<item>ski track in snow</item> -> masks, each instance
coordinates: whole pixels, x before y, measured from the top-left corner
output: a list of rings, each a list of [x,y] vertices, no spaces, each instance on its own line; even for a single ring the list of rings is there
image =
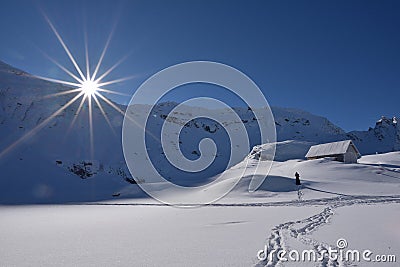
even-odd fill
[[[266,248],[270,251],[274,250],[277,251],[283,250],[290,251],[285,243],[284,239],[294,238],[314,250],[317,256],[319,257],[323,251],[327,251],[329,247],[338,249],[336,245],[334,246],[312,239],[307,235],[328,223],[335,214],[334,210],[339,207],[349,206],[359,204],[370,205],[377,204],[400,203],[400,196],[360,196],[344,197],[340,196],[334,199],[330,199],[331,204],[321,212],[305,219],[296,221],[291,221],[277,225],[271,230],[271,234],[266,241]],[[330,259],[326,254],[325,257],[319,262],[315,262],[316,266],[326,267],[351,266],[350,262],[344,262],[339,259],[335,260]],[[278,260],[277,253],[274,253],[273,257],[269,257],[264,261],[257,262],[256,267],[269,266],[284,266],[284,263]],[[304,201],[306,205],[313,205],[326,203],[327,199],[321,199],[319,200],[314,200]]]

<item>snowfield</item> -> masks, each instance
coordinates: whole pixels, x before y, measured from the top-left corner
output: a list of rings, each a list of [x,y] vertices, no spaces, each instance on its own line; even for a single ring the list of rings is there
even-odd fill
[[[290,266],[398,266],[400,243],[398,224],[400,217],[400,176],[398,161],[400,152],[368,156],[360,160],[361,164],[346,164],[324,160],[274,162],[271,173],[259,190],[252,194],[247,191],[249,178],[244,178],[230,194],[214,204],[199,208],[178,208],[166,206],[147,198],[117,200],[77,205],[7,206],[0,207],[0,233],[2,248],[0,252],[1,266]],[[378,263],[374,262],[334,261],[326,259],[320,262],[282,262],[273,257],[271,261],[259,261],[256,254],[265,248],[280,250],[312,250],[318,253],[329,247],[335,248],[336,240],[345,237],[349,249],[370,250],[376,255],[396,255],[397,262]],[[300,172],[302,180],[301,197],[292,177],[295,170]],[[243,167],[241,162],[227,171],[234,175]]]
[[[333,214],[327,221],[320,215],[325,207],[320,205],[293,205],[274,207],[255,207],[251,206],[237,207],[208,207],[196,209],[181,209],[168,207],[146,206],[102,206],[92,205],[13,207],[0,208],[0,219],[2,249],[0,253],[1,266],[244,266],[265,265],[257,261],[257,252],[264,248],[265,244],[288,249],[312,249],[315,242],[334,245],[337,239],[345,237],[352,249],[369,249],[376,254],[393,254],[398,256],[400,249],[398,230],[398,221],[400,214],[400,206],[397,198],[397,204],[377,204],[367,205],[361,204],[333,209]],[[299,220],[306,220],[296,225],[290,225],[291,229],[301,229],[298,237],[291,237],[288,230],[281,230],[278,237],[273,235],[277,226],[287,222],[295,222]],[[302,226],[314,215],[316,226]],[[382,266],[399,266],[395,263],[382,263]],[[315,266],[315,263],[307,262],[302,266]],[[287,266],[300,266],[297,262]],[[364,261],[357,266],[365,266]],[[275,266],[274,262],[267,266]]]
[[[8,246],[3,246],[0,254],[2,266],[250,266],[257,263],[256,252],[262,248],[269,229],[283,220],[292,220],[318,212],[319,208],[311,207],[300,208],[292,207],[283,208],[237,207],[211,207],[196,209],[183,209],[167,207],[123,206],[43,206],[38,207],[1,208],[1,243]]]

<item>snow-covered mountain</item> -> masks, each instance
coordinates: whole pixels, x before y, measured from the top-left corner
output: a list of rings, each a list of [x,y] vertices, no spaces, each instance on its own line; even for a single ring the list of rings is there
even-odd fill
[[[96,200],[108,198],[128,182],[129,176],[123,158],[121,146],[121,132],[122,116],[107,105],[102,105],[110,120],[112,128],[110,128],[98,107],[94,107],[93,112],[94,151],[92,156],[90,150],[88,107],[84,105],[79,115],[76,115],[80,100],[70,105],[68,103],[76,93],[50,96],[71,89],[62,85],[45,81],[0,62],[0,203],[53,203],[71,201]]]
[[[48,203],[72,201],[91,201],[122,196],[126,186],[134,182],[125,164],[122,151],[121,136],[122,114],[101,100],[102,107],[109,120],[110,124],[105,120],[100,108],[93,102],[93,152],[91,152],[90,138],[89,113],[87,103],[83,104],[81,112],[78,114],[80,99],[71,104],[69,101],[78,93],[64,94],[69,88],[62,85],[45,81],[0,62],[0,203]],[[189,106],[183,108],[184,112],[175,115],[170,112],[178,103],[168,102],[159,104],[152,109],[152,115],[148,122],[149,132],[159,137],[163,123],[167,120],[184,126],[179,135],[179,144],[175,144],[188,159],[196,159],[201,155],[198,146],[200,140],[207,137],[214,140],[218,149],[217,155],[208,155],[216,158],[213,164],[202,172],[183,176],[181,171],[173,167],[166,159],[159,141],[149,138],[148,150],[154,163],[162,174],[177,183],[185,185],[204,182],[204,177],[210,177],[222,171],[227,167],[230,145],[227,139],[226,127],[234,129],[239,124],[243,124],[249,135],[248,153],[253,146],[260,145],[259,128],[252,109],[248,107],[239,107],[234,109],[241,121],[230,121],[221,125],[210,119],[200,118],[185,122],[195,111]],[[345,132],[327,119],[301,110],[273,107],[278,140],[277,151],[277,159],[282,161],[295,158],[302,158],[302,154],[313,144],[352,138],[363,154],[400,150],[400,132],[396,119],[390,120],[382,118],[373,129],[363,132]],[[247,155],[239,155],[234,163],[243,159]],[[136,116],[140,116],[140,106],[136,106]],[[227,110],[212,110],[223,114]],[[288,147],[293,147],[292,153],[287,152]],[[115,103],[122,111],[126,108]],[[139,190],[137,196],[144,196]],[[280,152],[280,147],[285,147],[284,151]]]
[[[372,154],[376,152],[381,153],[400,150],[400,126],[397,121],[396,116],[391,119],[383,117],[377,121],[375,127],[371,128],[367,131],[352,131],[346,135],[353,140],[358,147],[360,147],[362,153],[367,154]]]

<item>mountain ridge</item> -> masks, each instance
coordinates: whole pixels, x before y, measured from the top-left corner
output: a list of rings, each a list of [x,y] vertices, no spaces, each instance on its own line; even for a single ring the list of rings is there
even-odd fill
[[[0,203],[55,203],[73,201],[93,201],[111,198],[120,194],[127,185],[135,183],[126,166],[122,151],[121,139],[123,116],[103,101],[102,106],[109,120],[110,126],[106,121],[100,109],[94,105],[93,112],[93,154],[90,150],[88,107],[85,103],[78,115],[79,100],[72,104],[68,104],[75,94],[61,94],[55,97],[50,96],[65,92],[69,87],[40,79],[23,71],[16,69],[5,63],[0,62],[0,153],[7,151],[0,158]],[[282,160],[298,158],[305,149],[313,144],[348,139],[352,139],[363,154],[373,154],[400,150],[400,131],[396,119],[382,118],[375,126],[367,131],[355,131],[347,133],[326,118],[296,109],[272,107],[278,136],[277,141],[296,140],[302,142],[292,155],[285,154],[280,156]],[[249,135],[249,153],[253,146],[260,145],[257,121],[250,107],[238,107],[233,110],[239,114],[241,121],[231,123],[227,126],[220,125],[214,121],[203,118],[195,119],[183,124],[179,144],[174,145],[189,159],[194,160],[200,156],[198,145],[201,139],[208,137],[214,139],[220,149],[216,156],[216,163],[198,176],[188,176],[171,167],[166,160],[160,144],[156,142],[150,144],[153,148],[152,160],[166,177],[172,181],[184,185],[204,182],[204,177],[210,177],[225,169],[230,154],[225,152],[228,147],[224,127],[236,127],[235,124],[243,124]],[[169,114],[178,103],[168,102],[156,104],[153,108],[153,113],[149,120],[150,130],[160,135],[161,127],[165,121],[181,124],[189,118],[191,107],[185,107],[185,114]],[[50,120],[45,120],[58,110],[62,110]],[[123,112],[127,107],[115,103]],[[239,155],[235,161],[239,161],[247,155]],[[300,143],[286,142],[285,147]],[[138,196],[144,197],[143,192],[137,192]],[[140,117],[140,107],[136,108]]]

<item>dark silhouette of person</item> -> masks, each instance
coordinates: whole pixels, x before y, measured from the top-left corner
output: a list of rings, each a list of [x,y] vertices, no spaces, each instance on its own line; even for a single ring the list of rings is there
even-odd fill
[[[298,172],[296,172],[295,175],[296,181],[296,185],[301,185],[300,178],[300,176]]]

